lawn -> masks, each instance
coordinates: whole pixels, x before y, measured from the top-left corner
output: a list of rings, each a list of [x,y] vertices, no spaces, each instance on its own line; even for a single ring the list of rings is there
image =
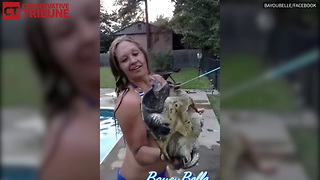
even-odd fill
[[[100,87],[103,88],[115,88],[115,82],[114,77],[111,71],[110,67],[100,67]]]
[[[198,76],[198,70],[195,68],[184,68],[179,71],[179,73],[173,73],[172,75],[173,79],[177,82],[181,82],[182,83],[194,78]],[[190,82],[183,86],[181,87],[184,89],[212,89],[210,82],[207,77],[205,77],[205,76]]]
[[[115,81],[111,71],[110,67],[101,67],[100,70],[100,87],[103,88],[114,88],[115,86]],[[181,83],[196,77],[198,76],[198,72],[197,69],[193,68],[186,68],[188,69],[183,69],[178,73],[173,73],[172,76],[176,82],[181,82]],[[202,77],[189,83],[182,87],[182,88],[187,89],[211,89],[210,81],[206,77]]]
[[[247,89],[242,92],[237,94],[231,98],[225,99],[221,96],[221,109],[243,109],[258,110],[278,112],[292,112],[299,108],[297,101],[299,98],[285,78],[278,78],[267,82],[263,82],[260,84]],[[221,62],[222,71],[221,72],[221,95],[235,88],[260,76],[271,68],[264,62],[258,58],[250,55],[239,55],[234,57],[226,58]],[[297,151],[298,158],[305,166],[306,171],[310,175],[310,179],[314,180],[318,179],[318,162],[315,160],[318,155],[318,128],[304,128],[298,127],[296,128],[288,128]]]
[[[220,123],[220,96],[218,95],[207,95],[211,105],[213,109],[219,123]]]
[[[297,98],[290,85],[283,78],[279,78],[268,82],[264,82],[256,86],[247,89],[236,95],[231,98],[225,99],[221,96],[221,104],[222,108],[233,108],[265,110],[280,111],[291,111],[297,108]],[[240,55],[238,56],[224,59],[221,63],[222,70],[221,73],[221,95],[225,94],[229,91],[238,87],[247,82],[249,82],[256,78],[260,76],[269,69],[267,65],[258,58],[250,55]]]
[[[310,180],[317,180],[319,176],[318,170],[319,166],[317,159],[319,150],[319,143],[318,138],[319,132],[317,127],[307,128],[296,127],[294,128],[289,128],[289,131],[291,135],[291,137],[296,148],[298,159],[304,165],[307,172],[308,175],[309,173]]]
[[[7,107],[25,106],[32,107],[41,107],[42,101],[42,90],[40,84],[39,79],[31,61],[29,54],[25,51],[20,50],[18,51],[2,51],[1,58],[1,102],[2,106]]]

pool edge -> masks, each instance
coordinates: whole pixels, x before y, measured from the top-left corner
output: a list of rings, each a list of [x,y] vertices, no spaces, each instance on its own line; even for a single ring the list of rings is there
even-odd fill
[[[118,143],[121,138],[122,140],[123,135],[121,133],[121,135],[114,145],[113,145],[111,149],[110,147],[110,151],[109,149],[108,153],[106,153],[105,157],[104,155],[104,159],[103,157],[101,161],[100,162],[100,166],[103,162],[114,148]]]
[[[114,148],[119,141],[122,137],[124,135],[121,134],[119,138],[116,142],[110,149],[102,159],[100,162],[100,166],[106,158]],[[100,106],[100,110],[114,110],[114,107],[106,106]]]
[[[114,107],[106,106],[100,106],[100,110],[114,110]]]

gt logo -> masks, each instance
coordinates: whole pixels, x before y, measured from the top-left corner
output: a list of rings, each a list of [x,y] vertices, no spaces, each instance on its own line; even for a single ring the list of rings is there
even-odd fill
[[[2,5],[2,18],[5,19],[20,19],[20,2],[3,2]]]

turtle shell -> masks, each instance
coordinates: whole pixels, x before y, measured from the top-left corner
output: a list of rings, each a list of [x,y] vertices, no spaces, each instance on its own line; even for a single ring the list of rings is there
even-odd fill
[[[162,152],[169,161],[176,159],[180,162],[180,166],[185,169],[192,167],[198,162],[199,158],[197,140],[201,132],[201,124],[203,120],[202,116],[196,112],[193,101],[186,92],[180,89],[171,88],[166,82],[162,87],[158,82],[143,96],[141,106],[142,116],[147,128],[155,139]]]

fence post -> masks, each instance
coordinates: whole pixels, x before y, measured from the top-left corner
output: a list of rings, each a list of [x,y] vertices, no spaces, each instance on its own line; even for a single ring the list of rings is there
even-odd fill
[[[202,53],[200,52],[197,53],[198,63],[198,76],[200,76],[200,66],[202,55]]]
[[[218,72],[216,70],[215,75],[215,87],[218,91]]]

